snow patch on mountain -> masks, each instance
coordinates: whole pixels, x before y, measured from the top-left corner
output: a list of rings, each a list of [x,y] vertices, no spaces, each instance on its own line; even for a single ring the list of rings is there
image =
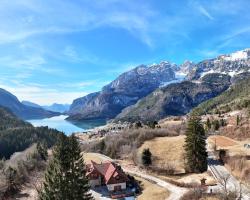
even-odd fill
[[[221,58],[227,61],[234,61],[248,59],[250,56],[250,49],[246,49],[244,50],[235,52],[231,54],[227,55],[225,55],[221,56]]]
[[[176,71],[178,72],[175,72],[175,79],[171,81],[166,82],[162,82],[160,86],[160,87],[164,87],[170,84],[175,83],[179,83],[185,80],[185,79],[187,75],[188,74],[180,71]]]
[[[207,75],[207,74],[218,73],[222,74],[229,75],[232,77],[233,77],[244,72],[245,71],[239,70],[241,71],[235,70],[226,72],[222,72],[218,70],[211,69],[211,70],[201,73],[200,78],[201,78]],[[248,70],[249,71],[250,73],[250,70]]]

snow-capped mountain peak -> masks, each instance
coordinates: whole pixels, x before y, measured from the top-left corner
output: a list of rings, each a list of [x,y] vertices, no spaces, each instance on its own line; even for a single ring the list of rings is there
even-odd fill
[[[221,58],[227,61],[231,61],[244,60],[248,59],[250,56],[250,49],[244,49],[246,50],[237,51],[228,55],[223,55],[219,58]]]

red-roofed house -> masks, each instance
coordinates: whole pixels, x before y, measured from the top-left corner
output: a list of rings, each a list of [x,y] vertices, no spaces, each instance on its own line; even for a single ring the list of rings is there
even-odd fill
[[[125,190],[126,188],[126,182],[128,181],[128,177],[127,176],[123,171],[120,166],[119,166],[114,163],[110,162],[106,162],[99,164],[93,161],[90,162],[92,163],[87,165],[87,176],[89,179],[89,183],[91,187],[101,186],[102,185],[106,185],[109,191],[118,191]]]

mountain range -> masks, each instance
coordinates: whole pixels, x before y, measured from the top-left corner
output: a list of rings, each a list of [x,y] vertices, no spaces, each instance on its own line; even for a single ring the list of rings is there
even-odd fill
[[[93,93],[81,98],[74,100],[72,104],[68,113],[70,115],[68,119],[72,120],[91,119],[97,119],[104,118],[109,119],[113,118],[118,114],[125,108],[136,103],[140,99],[144,97],[152,92],[163,84],[167,82],[175,80],[175,74],[174,70],[177,66],[168,62],[160,62],[162,63],[149,66],[141,65],[129,71],[122,74],[116,79],[109,84],[103,87],[100,92]]]
[[[122,74],[109,84],[103,87],[101,91],[89,94],[83,97],[74,100],[72,104],[53,104],[49,106],[43,106],[27,101],[20,102],[17,97],[4,89],[0,89],[0,105],[11,110],[14,114],[23,119],[34,119],[51,117],[64,113],[69,115],[68,120],[110,119],[117,121],[131,121],[140,120],[144,121],[153,120],[158,120],[170,115],[182,115],[187,113],[201,103],[219,95],[241,81],[250,77],[250,49],[247,49],[229,54],[223,55],[210,59],[204,60],[198,63],[187,61],[180,65],[164,61],[158,64],[148,65],[140,65],[129,71]]]
[[[154,64],[149,66],[141,65],[129,71],[122,74],[116,79],[109,84],[103,87],[101,91],[87,95],[87,96],[74,100],[69,110],[69,119],[74,120],[97,119],[103,118],[108,119],[112,119],[125,121],[144,120],[157,120],[170,115],[179,115],[188,113],[194,107],[205,101],[218,95],[226,90],[236,82],[250,76],[250,48],[244,50],[235,52],[231,54],[221,55],[215,58],[204,60],[198,63],[194,63],[190,61],[186,61],[180,65],[164,61],[159,64]]]
[[[20,118],[25,119],[34,119],[45,118],[55,116],[59,114],[60,113],[45,110],[42,108],[34,107],[27,105],[25,105],[18,100],[18,98],[9,92],[5,90],[0,88],[0,106],[7,108]]]
[[[22,104],[33,107],[40,108],[50,111],[56,112],[63,113],[68,111],[70,107],[70,104],[61,104],[55,103],[51,105],[49,105],[41,106],[35,103],[28,101],[22,101]]]

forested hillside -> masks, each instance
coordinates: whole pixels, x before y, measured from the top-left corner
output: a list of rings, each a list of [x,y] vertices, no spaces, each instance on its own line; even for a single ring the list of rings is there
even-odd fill
[[[33,144],[39,141],[44,141],[49,147],[51,146],[56,142],[59,131],[45,127],[34,127],[30,124],[21,120],[18,118],[8,110],[4,108],[0,107],[0,159],[4,158],[8,159],[13,153],[24,150]]]
[[[3,130],[11,128],[24,127],[24,126],[27,127],[32,127],[32,125],[28,123],[23,121],[15,116],[10,110],[6,108],[0,107],[0,130]]]
[[[222,113],[229,112],[233,110],[245,108],[250,108],[250,78],[243,80],[236,84],[232,86],[226,91],[224,92],[220,95],[201,104],[193,110],[193,112],[197,112],[199,114],[214,113]]]

